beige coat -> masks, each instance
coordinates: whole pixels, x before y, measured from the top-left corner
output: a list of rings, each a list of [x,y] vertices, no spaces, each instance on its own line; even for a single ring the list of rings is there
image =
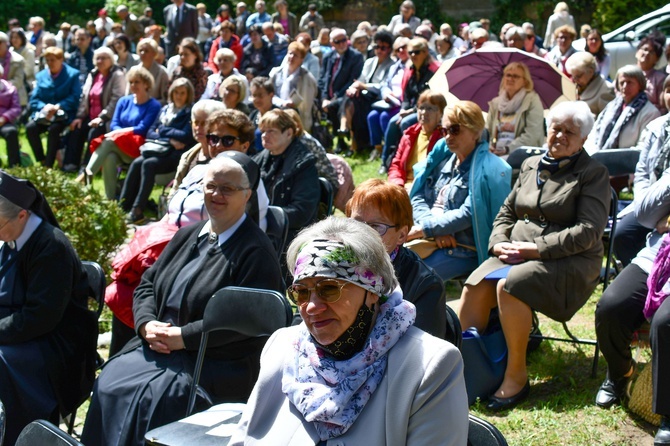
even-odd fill
[[[537,184],[537,169],[541,156],[530,158],[523,163],[519,177],[494,222],[489,244],[489,252],[497,242],[524,241],[537,243],[541,260],[532,260],[512,266],[507,276],[505,290],[538,311],[558,321],[568,321],[588,299],[598,283],[603,255],[602,236],[608,217],[611,195],[608,170],[584,151],[574,163],[551,176],[541,189]],[[466,283],[472,285],[479,283],[486,275],[506,265],[496,257],[491,257],[471,274]]]
[[[25,60],[21,55],[12,50],[8,50],[10,53],[10,66],[9,71],[6,75],[6,80],[12,83],[17,90],[19,98],[19,101],[22,107],[26,106],[28,102],[28,96],[25,84]]]
[[[530,91],[525,97],[519,108],[518,114],[519,116],[515,128],[515,138],[509,145],[509,153],[522,146],[542,146],[544,139],[544,120],[543,115],[544,109],[541,101],[538,95],[535,91]],[[489,109],[486,124],[491,140],[496,136],[496,129],[499,123],[498,103],[497,99],[493,99],[489,104]]]
[[[597,117],[607,104],[615,98],[614,87],[611,86],[596,73],[592,81],[588,84],[586,89],[580,94],[578,94],[578,99],[582,101],[586,102],[594,116]]]

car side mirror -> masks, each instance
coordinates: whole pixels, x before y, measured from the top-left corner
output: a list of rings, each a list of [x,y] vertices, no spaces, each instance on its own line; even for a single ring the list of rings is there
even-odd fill
[[[633,30],[629,30],[631,31],[626,32],[624,37],[626,41],[633,41],[635,38],[635,33]]]

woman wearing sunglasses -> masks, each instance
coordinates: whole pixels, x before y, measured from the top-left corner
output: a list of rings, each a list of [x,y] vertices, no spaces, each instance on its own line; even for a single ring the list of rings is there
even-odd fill
[[[480,107],[469,101],[461,101],[446,109],[441,131],[444,138],[435,146],[427,158],[425,169],[417,174],[410,194],[413,210],[414,226],[409,230],[408,239],[434,239],[438,249],[423,260],[445,280],[468,274],[488,257],[487,247],[493,221],[502,203],[510,191],[511,169],[506,162],[490,153],[488,143],[480,139],[485,125]]]
[[[297,306],[303,320],[300,325],[277,331],[269,340],[262,354],[260,375],[230,445],[241,445],[247,442],[278,445],[301,444],[369,444],[404,445],[425,444],[438,445],[462,445],[466,443],[468,412],[461,357],[455,347],[412,326],[415,319],[415,306],[403,298],[390,259],[377,232],[367,225],[354,220],[330,217],[301,232],[289,247],[287,258],[294,279],[287,293]]]
[[[487,250],[492,256],[471,274],[462,293],[459,317],[463,327],[474,327],[481,332],[487,327],[491,310],[497,307],[508,351],[508,358],[503,383],[489,398],[488,409],[496,411],[511,408],[526,398],[530,390],[526,366],[526,355],[533,309],[559,322],[568,321],[588,299],[599,282],[603,254],[602,235],[607,222],[611,196],[607,168],[590,158],[582,147],[593,124],[592,112],[583,101],[561,103],[552,109],[547,119],[547,153],[543,156],[530,157],[522,165],[518,180],[495,218]]]
[[[447,105],[446,100],[442,94],[436,91],[426,90],[420,96],[418,100],[417,111],[418,122],[410,127],[405,131],[388,172],[388,178],[390,182],[404,187],[410,192],[414,178],[414,166],[418,163],[422,163],[438,141],[442,138],[441,127],[443,112]]]

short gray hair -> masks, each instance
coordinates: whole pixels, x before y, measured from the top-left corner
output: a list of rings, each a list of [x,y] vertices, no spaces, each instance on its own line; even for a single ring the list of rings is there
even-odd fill
[[[94,59],[97,55],[101,55],[103,54],[109,57],[113,62],[114,58],[114,52],[109,47],[105,46],[102,46],[95,50],[94,49],[93,55]]]
[[[585,72],[590,70],[592,74],[596,73],[598,68],[596,59],[592,54],[587,51],[580,51],[575,53],[567,59],[565,66],[568,72],[572,75],[574,70]]]
[[[647,81],[644,73],[641,68],[636,65],[629,64],[622,67],[616,72],[615,86],[618,92],[619,90],[619,78],[621,74],[625,77],[635,79],[639,83],[641,91],[645,90]]]
[[[505,39],[510,40],[514,35],[518,35],[523,41],[526,37],[526,34],[523,28],[516,26],[512,26],[514,27],[509,28],[505,34]]]
[[[550,110],[546,119],[547,129],[556,121],[570,121],[580,128],[580,133],[582,138],[588,136],[594,124],[594,118],[586,102],[580,101],[566,101],[558,104]]]
[[[0,195],[0,216],[10,220],[16,218],[21,210],[24,210],[6,198]]]
[[[304,245],[318,239],[326,239],[340,242],[352,250],[359,262],[359,266],[372,272],[382,277],[384,288],[382,292],[386,295],[390,294],[398,284],[390,258],[378,233],[367,225],[352,219],[332,216],[302,230],[291,243],[287,252],[287,263],[292,275],[299,252]]]
[[[215,112],[225,110],[225,105],[220,101],[213,100],[209,99],[204,99],[196,102],[193,106],[191,110],[191,116],[194,120],[195,115],[201,112],[205,113],[209,116]]]

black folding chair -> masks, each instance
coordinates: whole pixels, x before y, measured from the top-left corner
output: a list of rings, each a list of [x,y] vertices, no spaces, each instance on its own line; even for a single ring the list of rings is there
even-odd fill
[[[90,298],[94,299],[97,305],[96,310],[97,319],[100,318],[104,305],[104,300],[106,285],[105,273],[99,264],[93,261],[82,261],[83,269],[86,271],[88,283],[91,294]],[[72,413],[68,415],[69,420],[67,420],[68,430],[68,434],[72,435],[74,431],[74,423],[75,423],[77,408]],[[103,365],[104,360],[98,355],[97,364],[98,368]]]
[[[20,434],[14,446],[34,446],[38,445],[43,446],[84,446],[80,442],[66,433],[50,422],[45,420],[36,420],[27,425]]]
[[[288,216],[282,208],[277,206],[268,206],[266,221],[267,219],[267,228],[266,233],[272,242],[278,256],[282,255],[288,235],[289,223]]]
[[[468,446],[507,446],[508,444],[502,433],[491,423],[476,416],[469,413]]]
[[[280,328],[289,326],[292,319],[292,309],[286,297],[276,291],[230,286],[217,291],[206,305],[203,321],[203,332],[194,371],[193,384],[190,391],[186,414],[188,417],[193,411],[209,335],[212,331],[229,330],[255,337],[269,336],[275,331]]]
[[[0,402],[0,446],[4,443],[4,439],[6,423],[6,417],[3,404],[1,400]]]
[[[320,200],[319,219],[322,219],[332,215],[334,211],[334,193],[333,188],[329,181],[323,177],[319,177],[321,196]]]
[[[604,165],[608,169],[609,175],[613,177],[618,176],[633,174],[635,173],[635,169],[639,159],[640,154],[640,150],[635,148],[628,148],[622,149],[601,150],[590,156]]]
[[[512,185],[514,185],[519,174],[520,168],[522,164],[526,159],[534,156],[538,156],[543,155],[546,151],[544,148],[531,146],[521,146],[515,150],[510,153],[506,161],[512,168]]]
[[[593,346],[595,350],[592,365],[592,371],[591,375],[594,379],[597,374],[597,369],[599,357],[599,348],[597,340],[585,339],[576,337],[569,329],[566,322],[562,322],[563,328],[568,338],[560,338],[542,335],[539,330],[539,320],[535,311],[533,311],[533,331],[530,335],[531,339],[540,340],[547,340],[572,343],[574,344],[589,345]],[[607,252],[606,261],[603,278],[603,292],[607,287],[610,280],[611,268],[613,256],[613,240],[610,236]],[[618,212],[618,197],[615,190],[611,187],[611,202],[610,207],[611,233],[615,232],[617,221],[616,216]]]

